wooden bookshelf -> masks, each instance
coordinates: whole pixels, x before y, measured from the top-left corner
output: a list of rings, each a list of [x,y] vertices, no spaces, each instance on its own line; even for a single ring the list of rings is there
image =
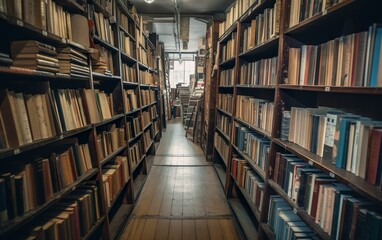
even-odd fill
[[[228,199],[234,198],[238,202],[248,203],[248,196],[241,194],[235,195],[235,188],[243,194],[243,190],[231,176],[233,154],[237,154],[247,161],[249,166],[265,181],[265,188],[262,208],[258,213],[251,210],[241,212],[257,220],[254,227],[258,232],[258,239],[279,239],[268,224],[269,203],[270,195],[280,195],[294,211],[297,216],[311,228],[316,236],[321,239],[335,238],[323,230],[313,217],[294,203],[277,183],[272,180],[276,164],[276,153],[293,154],[300,159],[306,162],[308,166],[318,169],[339,182],[349,186],[355,196],[360,197],[374,205],[372,209],[381,214],[378,207],[382,202],[382,191],[380,186],[371,184],[365,179],[345,169],[338,167],[329,160],[319,156],[295,143],[281,139],[286,129],[281,127],[284,111],[289,111],[293,108],[317,108],[321,106],[344,110],[345,112],[371,118],[377,121],[381,121],[382,117],[376,103],[382,101],[382,86],[369,87],[366,82],[370,79],[365,79],[362,71],[362,86],[351,83],[339,86],[338,82],[329,85],[319,84],[314,85],[298,82],[296,86],[288,83],[288,74],[295,66],[291,65],[289,57],[292,47],[301,49],[306,46],[321,46],[337,39],[345,39],[341,36],[353,36],[361,32],[369,32],[369,36],[374,23],[382,23],[382,18],[376,9],[381,8],[381,2],[377,0],[366,1],[356,0],[333,1],[333,5],[328,6],[324,9],[317,8],[312,12],[307,13],[298,11],[292,12],[293,3],[299,6],[301,1],[288,0],[284,1],[272,0],[254,1],[253,6],[247,6],[237,20],[232,20],[232,7],[228,9],[226,14],[228,23],[233,25],[221,24],[226,28],[226,32],[221,32],[218,41],[219,52],[222,56],[222,48],[235,36],[236,45],[233,57],[218,62],[217,80],[220,80],[220,73],[230,68],[234,72],[228,72],[233,79],[222,79],[226,82],[233,82],[233,86],[228,85],[216,86],[213,91],[217,94],[232,94],[232,104],[230,113],[216,106],[216,114],[228,116],[231,121],[231,134],[226,135],[215,122],[215,132],[229,142],[229,154],[228,163],[225,170],[226,182],[224,188]],[[267,132],[240,119],[235,105],[239,96],[246,96],[250,98],[265,100],[274,104],[273,117],[266,120],[272,122],[272,132]],[[233,126],[235,122],[270,140],[270,147],[265,164],[265,171],[258,166],[245,154],[235,146],[236,133]],[[251,34],[255,33],[255,37],[263,37],[259,32],[248,32],[247,28],[266,11],[268,15],[276,5],[280,11],[276,21],[277,26],[271,34],[262,40],[256,39],[254,44],[249,44]],[[258,79],[241,80],[241,70],[245,74],[261,74],[260,71],[271,71],[274,77],[272,85],[244,85],[239,82],[262,82]],[[255,67],[247,73],[249,64],[264,60],[277,57],[276,69]],[[219,151],[214,147],[214,160],[220,166],[221,157]],[[305,62],[298,62],[298,74]],[[317,74],[323,60],[321,59],[315,72]],[[305,127],[301,124],[296,125],[297,129]],[[243,2],[238,0],[234,4],[239,5]],[[256,25],[255,31],[262,30]],[[249,35],[248,39],[244,38],[245,33]],[[299,74],[296,79],[301,81]],[[338,51],[330,54],[337,55]],[[216,58],[221,60],[221,55]]]
[[[82,1],[70,0],[52,1],[62,8],[63,12],[73,15],[77,14],[86,19],[92,17],[95,12],[100,14],[110,27],[110,34],[107,39],[95,30],[90,36],[89,47],[73,41],[67,32],[59,33],[62,37],[49,32],[48,27],[44,29],[25,20],[17,18],[6,13],[0,13],[0,27],[6,31],[12,29],[11,33],[3,38],[2,42],[5,47],[0,47],[0,52],[11,55],[9,46],[12,41],[19,40],[31,40],[41,42],[57,49],[70,47],[86,57],[86,66],[89,70],[88,75],[69,74],[28,69],[1,63],[0,68],[0,76],[11,81],[0,83],[0,89],[7,89],[25,94],[44,94],[61,89],[86,90],[91,90],[97,98],[99,93],[105,93],[110,99],[110,106],[111,116],[102,115],[101,100],[95,99],[95,107],[88,109],[99,114],[100,120],[84,124],[77,128],[66,128],[73,130],[66,131],[58,129],[64,127],[59,111],[48,110],[47,116],[54,125],[56,133],[51,136],[25,144],[19,146],[0,149],[0,166],[3,170],[2,174],[8,171],[13,175],[17,172],[13,169],[8,170],[9,159],[13,159],[12,167],[16,168],[17,164],[26,164],[20,157],[31,155],[33,159],[26,162],[33,163],[37,160],[55,152],[61,142],[67,145],[72,141],[78,141],[78,144],[88,144],[90,152],[92,168],[77,178],[73,183],[54,193],[50,199],[19,216],[8,221],[0,227],[0,239],[8,238],[22,229],[32,229],[39,220],[44,218],[44,214],[48,212],[74,191],[89,182],[97,186],[99,198],[100,217],[81,239],[114,239],[123,227],[135,203],[136,198],[146,180],[149,169],[147,169],[146,156],[155,153],[154,141],[160,141],[161,121],[159,121],[161,101],[159,83],[153,82],[148,85],[141,83],[140,70],[145,70],[150,75],[159,74],[154,65],[141,64],[136,57],[140,48],[144,48],[148,55],[155,54],[156,47],[139,26],[138,17],[130,13],[129,9],[119,0],[104,2],[93,0]],[[98,134],[109,129],[111,125],[115,124],[120,128],[126,128],[128,119],[132,116],[137,117],[142,116],[142,110],[146,107],[156,108],[157,116],[150,116],[149,123],[133,138],[127,140],[127,131],[125,138],[126,143],[119,147],[102,159],[97,159],[95,141]],[[111,208],[107,208],[106,191],[103,187],[102,171],[107,166],[115,164],[114,160],[119,157],[127,157],[129,178],[112,200]],[[133,170],[128,154],[131,144],[140,140],[144,130],[153,133],[149,127],[155,123],[158,128],[146,149],[142,149],[142,156],[137,165]],[[106,49],[112,62],[108,67],[110,71],[105,73],[92,64],[96,62],[93,54],[98,46]],[[125,111],[123,98],[124,89],[136,88],[137,98],[137,108],[129,112]],[[141,106],[141,84],[143,89],[151,89],[156,92],[155,97],[147,106]],[[134,46],[130,57],[120,47],[122,40],[121,34],[129,37]],[[116,13],[125,15],[128,20],[129,28],[124,28],[118,18]],[[145,38],[146,46],[141,46],[137,41],[136,32],[140,32],[140,37]],[[137,73],[124,76],[124,64]],[[47,99],[50,108],[56,100],[48,95]],[[129,82],[124,77],[136,77]],[[25,90],[18,90],[20,85],[25,85]],[[18,167],[23,170],[23,165]]]

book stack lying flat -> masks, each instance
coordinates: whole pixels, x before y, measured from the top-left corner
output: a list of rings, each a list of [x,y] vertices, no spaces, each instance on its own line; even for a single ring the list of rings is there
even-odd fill
[[[12,64],[13,61],[12,60],[8,54],[0,52],[0,65],[8,65]]]
[[[68,74],[72,77],[84,77],[88,78],[90,72],[87,60],[87,56],[69,47],[64,48],[58,49],[58,53],[57,57],[59,61],[59,67],[60,73],[67,74]]]
[[[109,75],[113,75],[112,68],[113,70],[113,62],[111,52],[107,50],[108,49],[99,46],[97,50],[96,48],[94,52],[92,55],[92,67],[93,71],[102,74]]]
[[[58,59],[54,58],[57,55],[56,48],[47,44],[36,41],[30,40],[25,41],[13,41],[11,44],[11,54],[13,61],[13,66],[18,67],[48,72],[55,73],[59,73],[59,68]]]

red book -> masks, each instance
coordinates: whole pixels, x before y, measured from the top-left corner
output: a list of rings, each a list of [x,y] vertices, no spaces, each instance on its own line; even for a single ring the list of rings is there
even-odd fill
[[[335,179],[331,178],[316,178],[314,184],[313,194],[312,199],[312,204],[310,214],[314,219],[316,217],[317,207],[317,205],[319,197],[319,189],[321,184],[330,184],[331,182],[335,182]]]
[[[371,139],[369,153],[369,157],[368,161],[367,170],[366,180],[371,184],[376,184],[377,173],[379,160],[381,144],[382,134],[382,129],[373,129],[371,135]]]
[[[279,152],[277,152],[276,155],[275,159],[274,170],[272,174],[273,175],[272,177],[273,179],[277,184],[278,180],[278,175],[279,171],[280,159],[281,156]]]
[[[236,158],[233,158],[232,161],[232,170],[231,168],[233,178],[236,180],[237,178],[237,164],[238,162]]]

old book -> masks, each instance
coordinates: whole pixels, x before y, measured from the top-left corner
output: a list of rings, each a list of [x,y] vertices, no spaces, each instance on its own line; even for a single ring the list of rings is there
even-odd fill
[[[18,123],[21,129],[22,134],[24,143],[30,143],[33,141],[30,127],[26,108],[25,104],[24,99],[23,93],[15,93],[14,96],[16,113],[18,117]]]
[[[78,14],[72,14],[70,18],[71,18],[71,23],[72,37],[73,41],[85,47],[90,47],[89,38],[89,30],[88,21],[86,17]]]
[[[7,195],[9,192],[7,193],[7,189],[6,182],[4,178],[0,178],[0,226],[4,226],[8,221],[8,217],[7,202]]]
[[[34,113],[38,116],[37,117],[40,127],[40,131],[41,137],[42,139],[47,138],[51,135],[49,133],[48,120],[50,120],[46,118],[44,108],[43,99],[43,95],[39,94],[35,94],[37,95],[33,95],[34,100],[36,108],[35,110],[36,112]]]
[[[21,145],[24,144],[21,127],[19,126],[19,122],[17,116],[16,109],[14,104],[14,100],[12,96],[12,92],[11,92],[6,89],[2,89],[1,91],[0,89],[0,112],[2,116],[2,119],[4,123],[6,136],[7,136],[7,140],[9,147],[16,147]]]
[[[24,176],[20,174],[16,174],[14,178],[15,184],[15,203],[17,207],[17,214],[18,216],[22,216],[25,212],[24,203],[26,197],[24,194],[24,188],[28,187],[24,185]]]
[[[371,137],[369,151],[369,160],[367,168],[366,180],[371,184],[376,184],[378,167],[381,164],[379,160],[380,160],[382,133],[382,129],[373,129],[371,133]]]
[[[93,123],[92,124],[100,122],[100,116],[98,108],[96,102],[94,92],[92,89],[81,89],[82,98],[83,98],[85,105],[86,106],[84,106],[86,110],[85,113],[87,114],[87,118],[89,121],[89,123]]]

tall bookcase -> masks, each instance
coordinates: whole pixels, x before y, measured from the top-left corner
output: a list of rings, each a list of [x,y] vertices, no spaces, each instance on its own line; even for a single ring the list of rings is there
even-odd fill
[[[26,239],[31,236],[39,236],[57,234],[73,239],[116,239],[123,228],[147,177],[150,164],[149,155],[155,154],[155,141],[160,141],[162,127],[160,119],[161,99],[155,55],[156,48],[144,31],[142,21],[135,12],[135,8],[126,1],[116,0],[88,0],[46,1],[31,1],[37,5],[25,6],[19,2],[0,1],[0,27],[9,34],[1,38],[1,59],[0,68],[2,97],[1,102],[2,147],[0,151],[1,169],[0,175],[1,201],[0,239]],[[27,69],[16,65],[18,56],[11,47],[13,41],[26,41],[34,46],[62,51],[70,50],[69,62],[79,63],[81,71],[70,68],[65,74],[57,64],[49,63],[59,70],[45,71]],[[15,116],[22,118],[32,133],[31,139],[15,143],[13,136],[25,137],[16,126],[17,122],[11,122],[13,130],[9,130],[3,119],[16,120]],[[29,106],[29,99],[41,99],[42,103],[40,110],[36,102],[36,110]],[[15,112],[21,102],[14,102],[20,95],[26,112]],[[40,129],[48,127],[48,133]],[[78,23],[86,23],[79,28]]]
[[[296,230],[291,222],[297,222],[306,228],[303,236],[321,239],[377,239],[380,235],[380,206],[382,199],[380,176],[379,129],[381,117],[377,104],[382,98],[378,74],[380,70],[380,27],[381,17],[377,10],[381,7],[380,1],[334,1],[274,0],[244,1],[235,2],[227,11],[226,20],[220,26],[216,122],[214,137],[214,164],[231,206],[247,239],[282,239],[281,234],[290,234]],[[250,227],[242,219],[243,215],[254,223]],[[367,226],[375,222],[373,227]]]

